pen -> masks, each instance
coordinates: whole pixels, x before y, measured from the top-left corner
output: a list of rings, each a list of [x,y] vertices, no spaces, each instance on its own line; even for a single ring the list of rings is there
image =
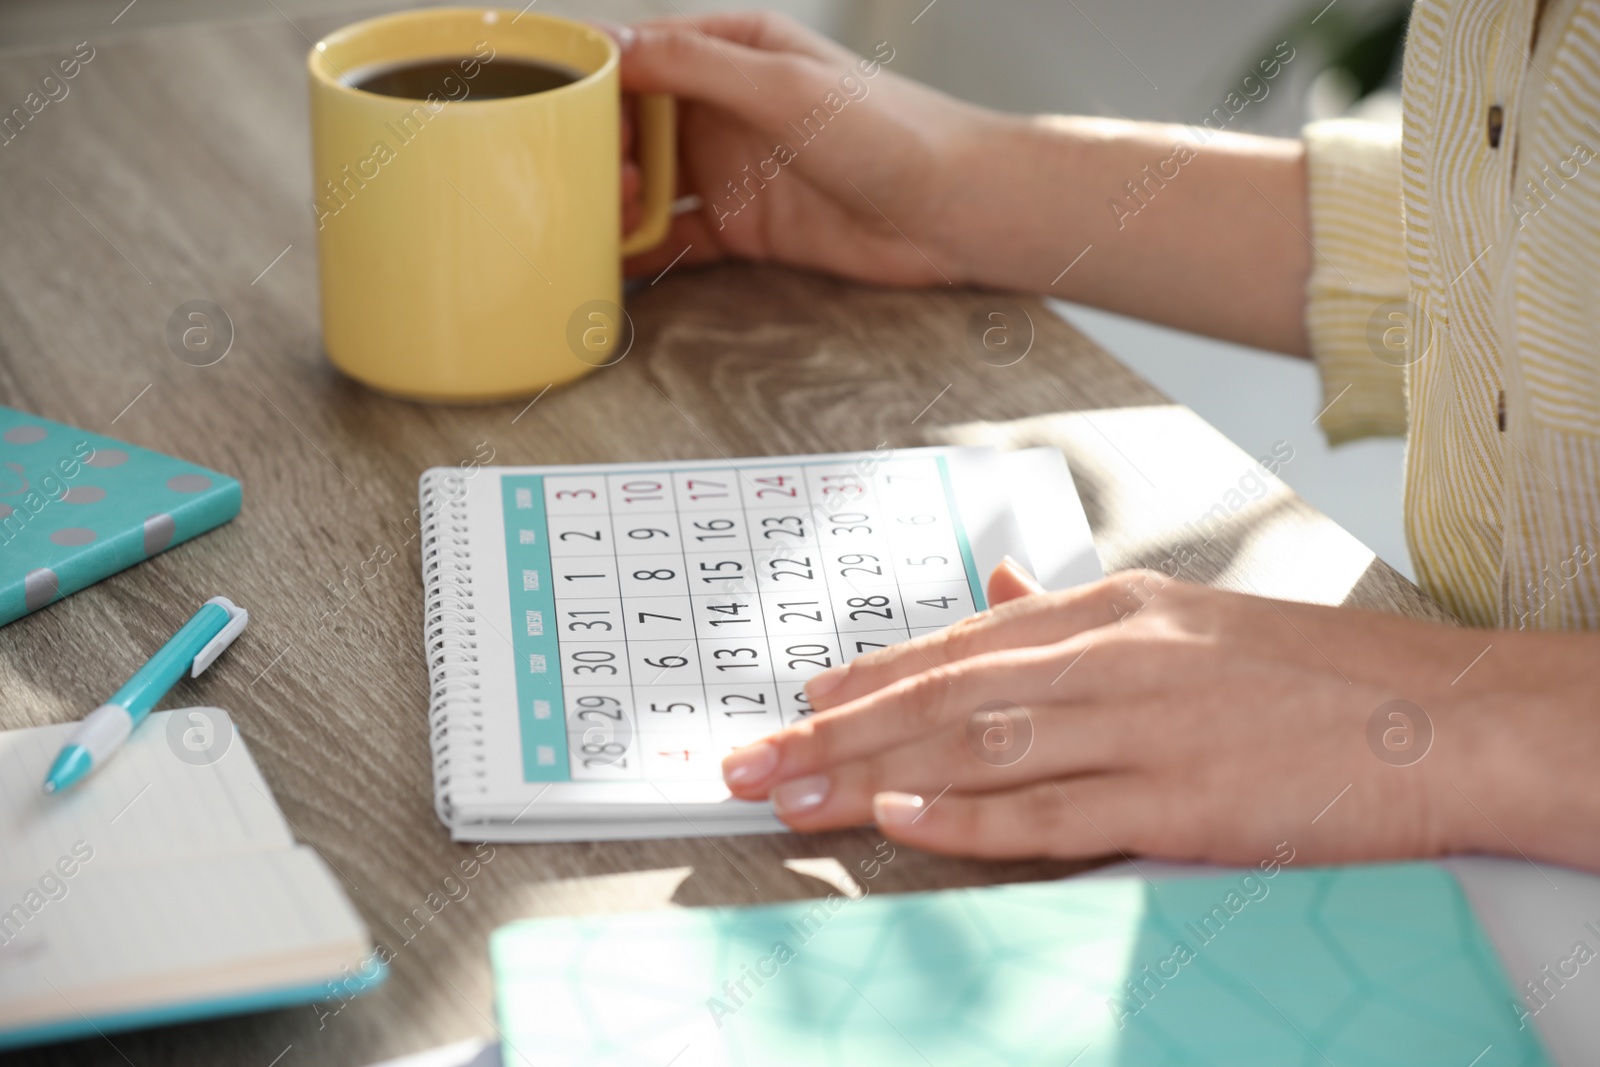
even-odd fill
[[[248,612],[221,596],[212,598],[107,701],[84,718],[56,758],[42,784],[45,794],[65,790],[105,763],[186,671],[197,677],[238,637],[248,623]]]

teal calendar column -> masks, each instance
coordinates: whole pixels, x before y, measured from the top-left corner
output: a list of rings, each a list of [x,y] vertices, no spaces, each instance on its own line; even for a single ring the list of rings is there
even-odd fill
[[[542,475],[514,476],[502,477],[503,508],[511,616],[511,638],[514,651],[523,772],[525,782],[570,781],[570,774],[553,581]]]
[[[948,461],[945,456],[935,456],[953,533],[956,538],[961,560],[968,582],[975,612],[987,609],[984,578],[978,571],[950,474]]]

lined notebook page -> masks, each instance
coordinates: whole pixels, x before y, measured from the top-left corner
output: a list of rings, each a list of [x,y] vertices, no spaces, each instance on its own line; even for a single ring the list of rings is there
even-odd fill
[[[85,1015],[92,1018],[148,1006],[210,1000],[262,989],[314,984],[338,975],[343,967],[358,969],[367,947],[366,929],[327,868],[311,849],[302,847],[283,852],[245,854],[90,873],[97,859],[66,884],[66,894],[43,905],[0,949],[0,1029]],[[38,884],[0,883],[0,900],[16,900]]]
[[[360,964],[368,949],[367,931],[334,876],[312,849],[298,846],[237,730],[223,755],[211,764],[193,765],[168,740],[169,723],[178,716],[177,731],[196,723],[181,709],[153,714],[106,765],[64,795],[46,796],[39,788],[46,770],[76,726],[68,724],[0,733],[0,1039],[8,1029],[209,1001],[274,989],[314,986]]]
[[[181,760],[167,741],[168,718],[187,709],[153,713],[108,763],[63,795],[45,796],[40,786],[57,753],[76,728],[74,723],[0,732],[0,884],[33,883],[88,850],[93,852],[72,880],[133,866],[160,865],[191,858],[290,849],[295,842],[261,775],[237,732],[224,755],[212,765],[194,766]],[[0,897],[0,911],[11,905],[11,899]]]

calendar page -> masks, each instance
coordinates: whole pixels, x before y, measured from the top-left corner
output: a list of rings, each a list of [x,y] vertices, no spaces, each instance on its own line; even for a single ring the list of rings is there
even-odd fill
[[[985,607],[984,579],[1005,554],[1027,561],[994,451],[985,449],[884,450],[872,453],[660,464],[482,469],[464,483],[473,553],[473,581],[486,741],[481,754],[492,808],[511,810],[558,787],[545,801],[696,802],[726,798],[719,763],[728,752],[810,715],[803,683],[818,672],[939,628]]]

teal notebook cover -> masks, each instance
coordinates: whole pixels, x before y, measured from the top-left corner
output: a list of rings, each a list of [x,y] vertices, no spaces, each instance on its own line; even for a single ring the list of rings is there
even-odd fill
[[[241,486],[234,478],[152,451],[0,405],[0,626],[232,519],[241,507]]]
[[[1531,1067],[1550,1063],[1532,1029],[1521,1027],[1512,988],[1453,876],[1439,868],[1419,864],[1234,874],[1186,879],[1104,878],[743,908],[677,910],[590,918],[531,920],[498,929],[490,943],[505,1064],[777,1067],[784,1065],[1147,1067],[1171,1065],[1350,1067]]]
[[[111,1033],[165,1026],[331,1001],[336,994],[342,1000],[373,991],[388,979],[388,966],[376,960],[376,967],[370,976],[342,974],[324,982],[271,988],[251,993],[183,1003],[175,1003],[153,1008],[92,1018],[84,1016],[65,1021],[0,1031],[0,1051],[97,1036],[102,1038]]]

